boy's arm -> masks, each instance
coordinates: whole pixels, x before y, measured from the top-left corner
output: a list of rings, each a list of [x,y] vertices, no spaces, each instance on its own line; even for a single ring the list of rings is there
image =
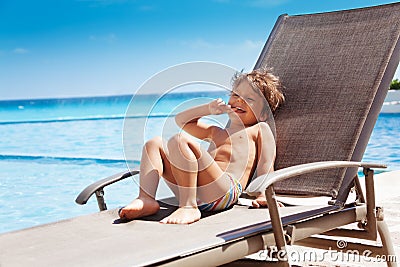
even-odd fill
[[[263,175],[274,171],[274,163],[276,154],[276,150],[275,139],[271,130],[267,123],[263,122],[259,122],[259,127],[257,139],[257,150],[259,156],[256,171],[257,176]],[[254,207],[267,206],[265,192],[261,192],[260,194],[256,195],[256,199],[252,203]]]
[[[199,121],[200,118],[209,115],[217,115],[230,112],[232,111],[229,105],[226,105],[221,99],[217,99],[209,103],[190,108],[177,114],[175,118],[177,125],[185,131],[194,136],[200,139],[204,139],[211,138],[213,126],[207,124]]]

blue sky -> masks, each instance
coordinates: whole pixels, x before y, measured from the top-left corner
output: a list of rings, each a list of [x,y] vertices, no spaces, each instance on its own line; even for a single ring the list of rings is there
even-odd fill
[[[0,0],[0,99],[12,99],[132,94],[152,75],[170,66],[190,61],[211,61],[226,64],[235,68],[251,70],[278,16],[284,13],[291,15],[330,11],[390,3],[394,1],[374,0],[338,0],[332,1],[310,0],[170,0],[29,0]],[[399,69],[394,77],[400,78]]]

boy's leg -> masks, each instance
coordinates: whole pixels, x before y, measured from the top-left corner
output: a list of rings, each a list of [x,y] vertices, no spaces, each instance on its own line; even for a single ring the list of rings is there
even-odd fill
[[[161,176],[165,177],[169,182],[174,183],[170,165],[163,147],[163,142],[161,138],[157,137],[150,140],[143,147],[140,169],[140,189],[138,197],[120,211],[120,218],[132,219],[149,215],[156,213],[160,209],[158,202],[154,199],[159,182],[160,175]]]
[[[163,219],[160,223],[183,224],[187,224],[192,223],[200,219],[201,214],[197,207],[196,195],[197,179],[198,167],[197,158],[195,153],[196,149],[190,148],[189,141],[188,139],[179,134],[171,138],[168,143],[168,150],[172,152],[168,154],[171,164],[171,168],[173,176],[178,186],[178,197],[179,205],[178,209],[169,216]]]
[[[173,175],[178,186],[179,194],[179,208],[172,214],[161,221],[163,223],[171,223],[186,224],[194,222],[200,219],[201,214],[197,206],[198,192],[199,187],[207,186],[209,194],[207,200],[212,201],[225,194],[230,189],[230,181],[208,152],[201,148],[200,145],[182,134],[178,134],[172,138],[168,143],[169,154],[169,158]]]

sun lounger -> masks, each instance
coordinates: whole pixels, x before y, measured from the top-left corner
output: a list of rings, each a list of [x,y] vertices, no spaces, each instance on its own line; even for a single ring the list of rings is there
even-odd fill
[[[236,205],[227,211],[205,214],[200,221],[189,225],[159,225],[158,220],[174,210],[174,206],[163,203],[162,211],[153,216],[125,223],[118,221],[117,210],[106,211],[29,229],[0,235],[0,266],[53,266],[136,266],[149,265],[214,266],[234,262],[250,254],[275,246],[284,251],[287,245],[297,244],[327,249],[371,251],[373,255],[389,255],[394,253],[381,208],[376,207],[374,199],[373,169],[386,167],[384,165],[360,162],[400,57],[400,3],[374,7],[326,13],[295,16],[280,15],[255,67],[271,66],[285,84],[286,103],[276,114],[277,147],[276,172],[267,176],[255,178],[247,189],[248,192],[266,190],[269,204],[269,209],[254,209],[241,205]],[[91,195],[96,194],[101,211],[106,209],[103,196],[103,188],[109,184],[134,175],[138,171],[128,171],[102,180],[86,188],[77,198],[77,203],[84,204]],[[297,205],[277,208],[275,193],[282,196],[329,198],[314,205]],[[359,167],[363,168],[366,179],[366,195],[363,194],[357,175]],[[343,237],[358,237],[358,242],[347,242],[345,247],[338,246],[337,240]],[[340,229],[350,223],[358,223],[359,229],[353,230]],[[354,187],[357,192],[355,200],[348,200],[349,193]],[[281,265],[288,265],[287,261],[275,254]],[[394,262],[388,262],[388,266],[395,266]]]

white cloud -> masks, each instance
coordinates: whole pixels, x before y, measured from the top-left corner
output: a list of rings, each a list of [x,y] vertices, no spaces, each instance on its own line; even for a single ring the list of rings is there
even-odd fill
[[[205,49],[212,50],[223,49],[227,51],[238,51],[236,50],[245,51],[251,51],[255,50],[259,51],[263,46],[264,42],[260,40],[256,41],[252,40],[245,40],[241,42],[237,43],[219,43],[213,42],[199,38],[198,39],[192,40],[184,40],[179,42],[180,46],[188,47],[192,49]]]
[[[28,50],[24,48],[15,48],[13,51],[13,53],[18,54],[25,54],[29,53],[29,50]]]
[[[222,44],[210,42],[205,40],[201,38],[197,38],[199,39],[191,40],[185,40],[180,42],[181,45],[184,46],[189,47],[193,49],[212,49],[221,48],[225,46]]]
[[[264,43],[264,42],[260,40],[256,41],[250,40],[245,40],[241,45],[243,49],[250,50],[259,49],[263,47]]]
[[[102,35],[91,35],[89,36],[89,40],[93,41],[97,41],[111,43],[112,43],[118,40],[117,36],[113,33],[108,33],[110,34]]]

